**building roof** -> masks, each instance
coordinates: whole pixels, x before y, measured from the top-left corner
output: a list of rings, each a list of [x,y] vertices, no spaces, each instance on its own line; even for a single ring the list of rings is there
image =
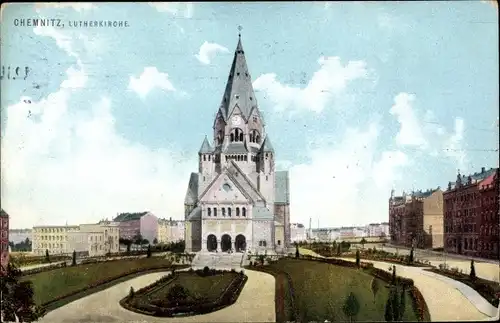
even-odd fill
[[[237,105],[245,119],[249,118],[252,108],[257,106],[257,102],[252,84],[252,82],[245,58],[243,47],[241,42],[241,38],[239,38],[238,42],[225,90],[219,110],[220,110],[224,119],[226,121]]]
[[[200,206],[197,206],[191,211],[187,218],[188,221],[197,220],[201,220],[201,215],[202,211]]]
[[[7,212],[5,212],[2,208],[0,211],[0,217],[5,217],[9,218],[9,214],[8,216]]]
[[[487,170],[483,167],[481,171],[482,172],[475,172],[474,174],[464,175],[458,175],[456,180],[452,182],[449,182],[449,187],[452,190],[456,188],[456,183],[459,178],[462,184],[463,185],[467,185],[469,178],[470,177],[472,184],[475,184],[486,179],[487,178],[491,175],[495,174],[497,168],[491,168]]]
[[[289,204],[290,202],[290,197],[289,190],[290,192],[289,183],[289,175],[288,171],[279,171],[275,172],[275,203],[282,204]]]
[[[232,142],[234,143],[229,143],[225,149],[224,148],[224,153],[227,154],[247,154],[248,152],[248,150],[246,146],[243,142]]]
[[[199,177],[198,173],[191,173],[191,174],[186,194],[184,203],[187,205],[193,205],[197,203],[198,187],[198,183]]]
[[[145,211],[147,212],[124,213],[119,214],[113,221],[118,222],[123,222],[127,221],[138,220],[143,216],[149,213],[149,212]]]
[[[272,220],[275,218],[274,217],[270,210],[267,208],[263,206],[254,206],[252,210],[252,213],[253,219],[258,220]]]
[[[272,145],[270,140],[269,135],[266,135],[266,136],[262,144],[261,149],[262,152],[273,152],[274,154],[274,149]]]
[[[440,187],[435,188],[437,189],[429,189],[423,192],[424,191],[420,191],[422,190],[412,192],[412,195],[415,197],[422,198],[426,198],[430,196],[436,192],[440,190]]]
[[[494,173],[485,178],[484,180],[479,183],[479,189],[484,189],[489,187],[487,186],[493,185],[496,178],[497,173],[494,172]]]
[[[203,154],[212,153],[213,149],[210,144],[206,135],[205,137],[201,147],[199,151],[199,154]]]

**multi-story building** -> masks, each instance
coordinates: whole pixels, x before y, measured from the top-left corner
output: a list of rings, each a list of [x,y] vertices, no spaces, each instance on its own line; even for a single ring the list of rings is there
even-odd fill
[[[8,265],[9,261],[9,215],[1,208],[0,215],[0,258],[1,262],[0,269],[0,273],[4,273]]]
[[[290,228],[290,230],[291,242],[307,241],[307,234],[306,229],[304,225],[300,223],[291,223]]]
[[[141,235],[143,239],[147,239],[151,244],[157,236],[158,232],[158,218],[149,212],[140,212],[136,213],[124,213],[118,214],[116,218],[112,221],[119,223],[119,231],[121,239],[132,239],[139,234]]]
[[[389,223],[387,222],[382,222],[380,225],[381,231],[381,235],[379,236],[384,237],[388,237],[389,235]]]
[[[158,230],[157,237],[158,243],[163,243],[176,242],[184,239],[185,227],[185,221],[178,220],[174,220],[173,221],[171,217],[169,220],[163,219],[158,219]]]
[[[441,248],[443,245],[443,192],[439,187],[436,189],[430,189],[424,192],[420,190],[407,194],[403,192],[403,196],[394,196],[393,190],[389,202],[389,233],[392,243],[402,245],[409,247],[426,248]]]
[[[487,170],[483,167],[480,172],[466,176],[458,174],[455,182],[448,183],[448,189],[444,194],[444,227],[445,251],[448,252],[478,257],[498,259],[499,224],[498,211],[499,196],[498,193],[498,169],[491,168]]]
[[[13,244],[17,244],[26,241],[27,237],[30,241],[32,237],[32,230],[30,229],[10,229],[9,232],[9,241],[15,243]]]
[[[57,255],[70,254],[73,250],[68,249],[68,233],[70,232],[79,231],[79,226],[75,225],[68,225],[64,226],[35,226],[32,230],[32,253],[35,255],[45,255],[47,249],[51,255]]]
[[[389,223],[385,222],[381,222],[383,223],[372,223],[366,226],[366,230],[365,230],[367,238],[368,237],[382,237],[389,236]]]

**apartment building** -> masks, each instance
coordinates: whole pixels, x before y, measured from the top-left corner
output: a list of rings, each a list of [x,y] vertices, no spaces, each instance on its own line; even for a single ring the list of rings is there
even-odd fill
[[[174,220],[173,221],[171,217],[169,220],[163,219],[158,219],[158,231],[157,236],[158,243],[163,243],[176,242],[184,239],[185,227],[185,222],[181,220]]]
[[[92,257],[95,256],[105,255],[107,253],[115,253],[119,251],[119,223],[108,221],[100,221],[99,223],[93,224],[81,224],[78,231],[73,231],[68,234],[68,251],[71,252],[75,251],[78,254]]]
[[[307,241],[307,231],[304,225],[300,223],[291,223],[290,226],[290,230],[291,242]]]
[[[366,230],[365,230],[367,238],[368,237],[382,237],[389,236],[389,223],[385,222],[381,222],[383,223],[370,223],[370,224],[366,226]]]
[[[394,191],[391,192],[391,197],[389,201],[389,231],[392,243],[402,245],[409,247],[426,248],[443,248],[443,193],[439,186],[435,189],[422,190],[414,191],[409,194],[403,192],[403,196],[394,196]]]
[[[5,273],[9,262],[9,216],[2,208],[0,211],[0,258],[1,262],[0,269],[0,273]]]
[[[124,213],[118,214],[116,218],[112,221],[119,223],[120,238],[125,239],[133,239],[138,233],[145,239],[152,243],[155,238],[157,238],[158,230],[158,218],[149,212],[140,212],[136,213]]]
[[[46,250],[48,250],[49,254],[56,255],[70,254],[73,250],[68,248],[68,233],[76,231],[79,231],[79,226],[75,225],[67,225],[63,226],[37,226],[33,227],[31,241],[32,239],[32,254],[40,256],[45,254]]]
[[[499,239],[499,217],[498,210],[499,200],[498,169],[492,168],[487,170],[483,167],[481,171],[467,176],[458,174],[455,182],[448,183],[448,190],[444,192],[444,235],[445,243],[444,247],[447,252],[485,258],[498,259]]]

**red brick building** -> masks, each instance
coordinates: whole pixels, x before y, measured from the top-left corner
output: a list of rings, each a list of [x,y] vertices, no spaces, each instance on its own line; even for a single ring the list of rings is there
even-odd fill
[[[466,176],[458,174],[455,182],[448,183],[448,190],[444,192],[444,227],[445,251],[448,252],[483,258],[498,259],[499,249],[499,217],[498,210],[499,200],[498,181],[498,169],[491,168],[487,170],[483,167],[481,172]]]
[[[0,270],[2,273],[6,270],[9,260],[9,217],[7,213],[1,208],[0,215],[0,265],[1,263]]]

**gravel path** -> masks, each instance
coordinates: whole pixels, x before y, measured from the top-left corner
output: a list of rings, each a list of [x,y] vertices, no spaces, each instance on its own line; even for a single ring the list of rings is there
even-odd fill
[[[453,286],[444,281],[431,276],[425,275],[421,273],[422,268],[396,265],[396,272],[398,276],[409,278],[414,280],[414,284],[420,291],[426,301],[432,321],[456,321],[485,320],[490,319],[490,317],[482,313],[462,293]],[[373,263],[375,267],[382,269],[387,271],[392,264],[386,262],[382,262],[369,260],[364,260]],[[321,257],[310,250],[301,249],[301,254],[308,254]],[[349,261],[355,261],[355,259],[349,258],[340,258]]]
[[[180,322],[275,322],[275,280],[273,276],[265,273],[249,270],[245,270],[248,280],[236,302],[232,305],[218,311],[203,315],[178,318],[161,318],[134,313],[123,308],[119,305],[119,301],[128,294],[131,286],[136,290],[154,282],[169,272],[147,274],[116,285],[105,290],[83,298],[50,312],[38,322],[56,323],[61,322],[84,323],[109,322]]]

